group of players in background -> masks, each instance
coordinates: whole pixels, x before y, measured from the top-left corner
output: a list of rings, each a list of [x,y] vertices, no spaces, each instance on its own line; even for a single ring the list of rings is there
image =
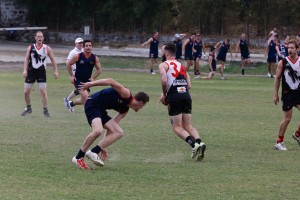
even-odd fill
[[[180,61],[185,60],[185,66],[188,72],[190,67],[194,65],[194,71],[195,79],[212,79],[217,69],[220,71],[221,79],[224,79],[224,72],[227,53],[230,52],[230,61],[232,61],[232,48],[230,39],[228,38],[223,41],[221,41],[214,45],[211,44],[206,46],[205,45],[199,33],[189,35],[176,33],[173,42],[176,46],[176,60]],[[288,56],[288,52],[287,48],[290,37],[286,35],[280,40],[278,35],[277,28],[275,26],[267,37],[266,48],[264,53],[267,58],[267,69],[268,71],[267,76],[273,79],[275,72],[275,63]],[[251,63],[250,57],[249,44],[246,34],[242,33],[239,40],[236,43],[235,48],[236,58],[238,57],[238,53],[240,52],[241,60],[240,69],[241,67],[241,75],[245,75],[245,67]],[[150,45],[149,57],[150,59],[150,72],[155,75],[154,66],[157,62],[159,41],[159,32],[155,31],[153,35],[150,39],[141,45],[143,46]],[[201,72],[200,63],[201,60],[207,61],[209,66],[210,73],[206,76],[200,76]],[[206,48],[210,49],[207,60],[206,59]],[[300,43],[300,32],[297,36],[298,43]]]

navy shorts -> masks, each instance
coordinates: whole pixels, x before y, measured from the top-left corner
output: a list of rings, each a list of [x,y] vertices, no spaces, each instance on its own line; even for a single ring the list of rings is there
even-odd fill
[[[37,69],[36,69],[31,66],[29,66],[27,72],[27,76],[25,80],[25,83],[29,83],[30,84],[35,82],[36,80],[37,82],[38,83],[46,83],[46,70],[44,66],[42,66]]]
[[[283,111],[287,111],[291,110],[294,106],[300,105],[300,90],[295,90],[295,91],[284,93],[286,92],[283,92],[281,100],[282,100],[282,109]]]
[[[267,62],[270,63],[276,63],[276,55],[268,55]]]
[[[250,58],[250,54],[248,53],[241,53],[241,58],[242,60],[249,59]]]
[[[79,90],[79,86],[81,82],[83,83],[88,82],[90,81],[82,81],[74,80],[74,88],[75,86],[76,90]],[[90,88],[88,88],[87,91],[90,92]]]
[[[195,62],[197,58],[201,59],[202,55],[202,53],[200,54],[194,54],[194,60]]]
[[[190,99],[181,99],[177,101],[174,101],[168,102],[168,112],[169,116],[173,116],[181,114],[191,114],[192,110],[192,100]]]
[[[226,62],[226,55],[220,54],[217,55],[217,60],[223,61]]]
[[[150,52],[149,54],[149,58],[154,58],[154,59],[158,58],[158,52]]]
[[[92,99],[88,99],[85,104],[84,107],[85,112],[87,120],[91,127],[92,123],[92,121],[96,118],[100,118],[103,126],[109,121],[112,119],[107,113],[105,110],[99,110],[96,106],[93,100]]]

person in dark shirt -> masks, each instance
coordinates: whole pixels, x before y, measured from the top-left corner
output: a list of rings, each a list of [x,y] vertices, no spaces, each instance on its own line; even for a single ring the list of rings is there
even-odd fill
[[[120,120],[126,116],[130,108],[137,112],[144,107],[149,100],[149,96],[145,92],[140,92],[133,96],[129,89],[111,78],[101,79],[94,81],[83,83],[79,86],[80,91],[85,91],[94,86],[112,86],[102,90],[91,95],[87,100],[84,108],[87,120],[92,128],[92,132],[86,137],[82,146],[76,155],[72,158],[72,162],[80,168],[83,169],[90,169],[84,160],[85,156],[91,160],[95,165],[100,166],[104,165],[103,161],[107,160],[108,154],[106,148],[118,140],[123,136],[123,131],[119,124]],[[98,144],[90,150],[87,150],[101,134],[105,128],[107,130],[106,134]],[[113,119],[108,115],[107,110],[114,110],[118,112]]]
[[[237,57],[238,49],[240,49],[241,57],[241,65],[242,75],[244,75],[245,68],[244,70],[245,65],[250,64],[251,60],[250,62],[250,54],[248,46],[248,40],[246,38],[246,34],[243,33],[242,35],[241,33],[241,37],[236,46],[236,59]]]
[[[278,37],[279,36],[275,35],[273,40],[270,41],[266,49],[265,56],[269,55],[268,56],[267,58],[268,66],[268,72],[267,76],[271,78],[273,78],[273,76],[275,72],[275,66],[277,54],[276,49],[277,41]]]
[[[157,31],[155,31],[153,35],[153,37],[149,38],[149,40],[142,44],[142,48],[143,47],[150,44],[149,59],[150,57],[150,73],[154,75],[155,73],[153,69],[154,68],[154,64],[158,63],[157,62],[158,55],[158,51],[159,39],[158,41],[159,36],[159,32]]]

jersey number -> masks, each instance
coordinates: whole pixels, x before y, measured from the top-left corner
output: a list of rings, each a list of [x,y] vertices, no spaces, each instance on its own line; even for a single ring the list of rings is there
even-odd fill
[[[171,68],[172,66],[175,72],[171,73],[172,76],[176,78],[177,78],[179,74],[184,76],[186,79],[186,70],[184,66],[181,66],[180,71],[178,71],[177,66],[177,64],[173,62],[170,63]]]

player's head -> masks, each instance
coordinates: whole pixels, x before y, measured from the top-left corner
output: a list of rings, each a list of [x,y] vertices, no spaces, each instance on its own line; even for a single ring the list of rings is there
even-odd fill
[[[158,32],[157,30],[153,32],[153,36],[156,38],[160,37],[159,36],[159,30]]]
[[[201,37],[200,33],[198,33],[195,35],[196,39],[200,39]]]
[[[289,56],[293,56],[297,54],[297,50],[299,49],[299,45],[297,41],[295,39],[291,39],[290,41],[289,39],[288,46],[288,52]]]
[[[138,92],[134,97],[130,105],[130,109],[131,108],[135,111],[137,112],[138,111],[143,108],[146,104],[148,101],[149,103],[149,98],[148,94],[147,94],[143,92]]]
[[[92,49],[92,45],[93,47],[92,42],[91,40],[84,40],[83,43],[84,52],[86,53],[90,53]]]
[[[291,38],[287,35],[285,35],[284,38],[284,40],[288,42],[290,39],[288,38]]]
[[[229,44],[230,43],[230,39],[228,37],[225,41],[226,44]]]
[[[77,38],[75,41],[75,47],[78,49],[82,49],[83,45],[83,41],[85,41],[81,38]]]
[[[37,31],[35,34],[35,39],[37,43],[42,43],[44,39],[43,33],[41,31]]]
[[[241,34],[241,39],[244,40],[246,39],[246,34],[244,33]]]
[[[275,25],[273,28],[274,33],[275,32],[277,32],[277,27]]]
[[[168,58],[174,56],[176,52],[176,48],[175,44],[171,43],[166,43],[168,44],[164,45],[164,53],[167,59]]]

